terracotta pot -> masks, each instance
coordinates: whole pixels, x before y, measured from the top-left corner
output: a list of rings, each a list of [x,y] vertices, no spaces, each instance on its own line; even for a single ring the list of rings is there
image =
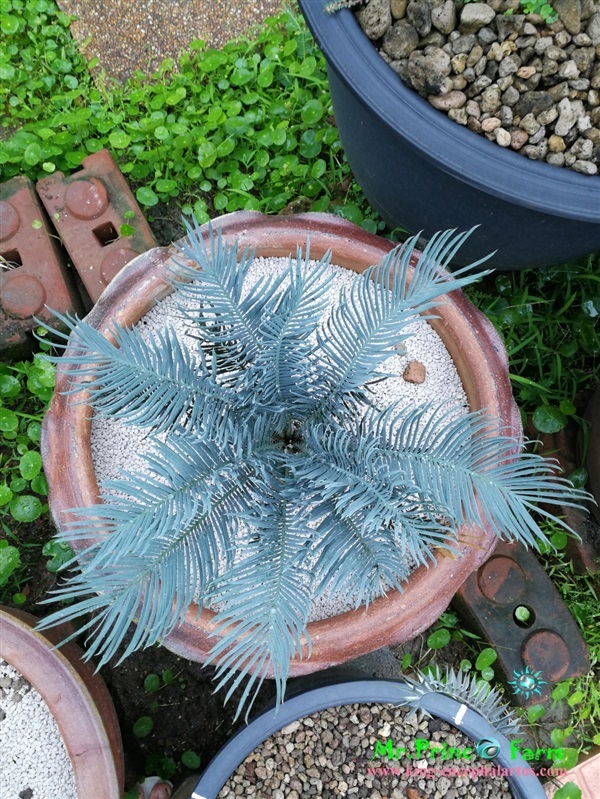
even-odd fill
[[[411,576],[403,593],[394,591],[370,604],[369,608],[350,611],[333,618],[308,624],[312,645],[312,658],[292,661],[290,675],[300,675],[340,663],[389,644],[403,642],[422,632],[440,616],[465,578],[491,555],[496,539],[490,530],[467,526],[461,530],[458,559],[441,551],[436,568],[419,567]],[[334,263],[361,273],[392,248],[390,243],[336,216],[316,213],[272,218],[253,212],[239,212],[213,220],[213,225],[221,229],[224,240],[255,249],[257,256],[288,256],[310,236],[310,256],[319,258],[331,248]],[[445,343],[460,375],[472,410],[487,408],[492,416],[500,417],[505,428],[521,434],[519,414],[511,394],[505,350],[494,328],[460,291],[454,291],[436,311],[440,318],[430,321]],[[50,491],[50,507],[58,528],[63,528],[69,517],[68,509],[92,506],[99,496],[90,449],[90,409],[78,399],[63,394],[72,380],[79,380],[76,367],[58,370],[55,396],[43,425],[42,450]],[[88,321],[105,333],[114,320],[125,326],[135,324],[156,301],[170,292],[163,266],[174,251],[165,248],[152,250],[132,261],[112,282],[88,317]],[[197,619],[197,606],[191,606],[184,621],[163,643],[169,649],[190,660],[203,661],[215,642],[211,611],[204,609]],[[90,541],[77,541],[77,550],[87,547]]]
[[[22,611],[2,606],[0,610],[0,656],[22,675],[41,695],[56,721],[72,764],[78,796],[83,798],[121,799],[124,777],[123,752],[117,716],[110,696],[102,679],[82,658],[83,653],[77,645],[69,643],[57,649],[51,648],[66,636],[65,629],[57,628],[43,634],[31,628],[39,621],[36,617]]]

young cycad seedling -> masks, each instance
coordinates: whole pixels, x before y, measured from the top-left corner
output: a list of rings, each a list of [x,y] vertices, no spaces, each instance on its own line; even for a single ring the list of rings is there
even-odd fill
[[[124,655],[162,640],[181,622],[191,602],[216,605],[220,641],[212,651],[220,684],[230,683],[229,694],[248,676],[242,703],[256,691],[267,670],[272,670],[281,700],[291,658],[311,652],[306,626],[313,599],[326,593],[348,597],[359,606],[402,584],[412,566],[434,561],[434,547],[452,548],[463,523],[486,525],[498,535],[532,544],[545,538],[530,512],[537,501],[576,504],[585,494],[554,475],[554,467],[533,454],[514,455],[518,442],[495,427],[485,411],[458,415],[446,408],[406,407],[397,402],[380,408],[374,403],[370,385],[387,377],[380,367],[408,335],[407,323],[433,310],[443,294],[476,280],[466,267],[451,277],[444,269],[468,234],[439,233],[426,247],[410,280],[409,260],[416,240],[411,239],[354,280],[331,308],[327,296],[332,276],[327,257],[312,267],[299,253],[283,274],[244,285],[253,256],[226,245],[211,232],[206,244],[198,227],[191,228],[171,278],[193,334],[181,338],[170,327],[144,337],[138,329],[112,328],[113,343],[84,321],[64,319],[72,331],[64,362],[77,366],[94,411],[146,429],[154,443],[143,470],[103,482],[102,504],[76,511],[79,518],[60,538],[98,541],[79,555],[79,573],[54,593],[72,603],[43,621],[43,627],[92,613],[82,628],[90,632],[88,656],[99,655],[101,664],[113,657],[134,618],[138,624]]]

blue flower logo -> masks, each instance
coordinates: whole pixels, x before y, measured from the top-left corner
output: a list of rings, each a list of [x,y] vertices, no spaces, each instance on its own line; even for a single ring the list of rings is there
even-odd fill
[[[513,692],[515,695],[523,693],[528,700],[533,693],[541,694],[540,686],[548,684],[545,680],[541,679],[542,671],[530,672],[528,665],[524,671],[513,670],[514,679],[507,684],[513,686]]]
[[[476,744],[476,752],[482,759],[490,760],[497,756],[500,751],[500,744],[496,739],[490,738],[483,738]]]

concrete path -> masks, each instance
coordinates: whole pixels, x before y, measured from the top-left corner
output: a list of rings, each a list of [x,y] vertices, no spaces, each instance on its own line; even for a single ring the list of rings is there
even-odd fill
[[[70,26],[75,39],[82,44],[82,49],[88,60],[97,57],[101,68],[110,76],[123,81],[138,69],[149,75],[165,57],[175,58],[195,39],[205,40],[210,46],[221,47],[228,41],[246,33],[265,19],[281,10],[284,0],[104,0],[104,2],[84,0],[56,0],[62,11],[79,19]]]

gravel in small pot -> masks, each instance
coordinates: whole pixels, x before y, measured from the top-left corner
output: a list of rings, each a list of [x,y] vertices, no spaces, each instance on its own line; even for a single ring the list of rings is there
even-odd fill
[[[546,796],[541,784],[522,758],[511,759],[509,740],[479,712],[465,702],[438,691],[427,692],[416,701],[412,683],[373,680],[336,684],[310,690],[287,701],[277,711],[270,711],[260,716],[232,739],[209,765],[196,786],[193,799],[232,799],[236,796],[287,799],[313,796],[320,797],[351,796],[368,799],[457,799],[462,796],[477,799],[542,799]],[[485,759],[475,753],[476,745],[484,739],[493,741],[499,751],[493,759]],[[418,704],[428,715],[413,712]]]

